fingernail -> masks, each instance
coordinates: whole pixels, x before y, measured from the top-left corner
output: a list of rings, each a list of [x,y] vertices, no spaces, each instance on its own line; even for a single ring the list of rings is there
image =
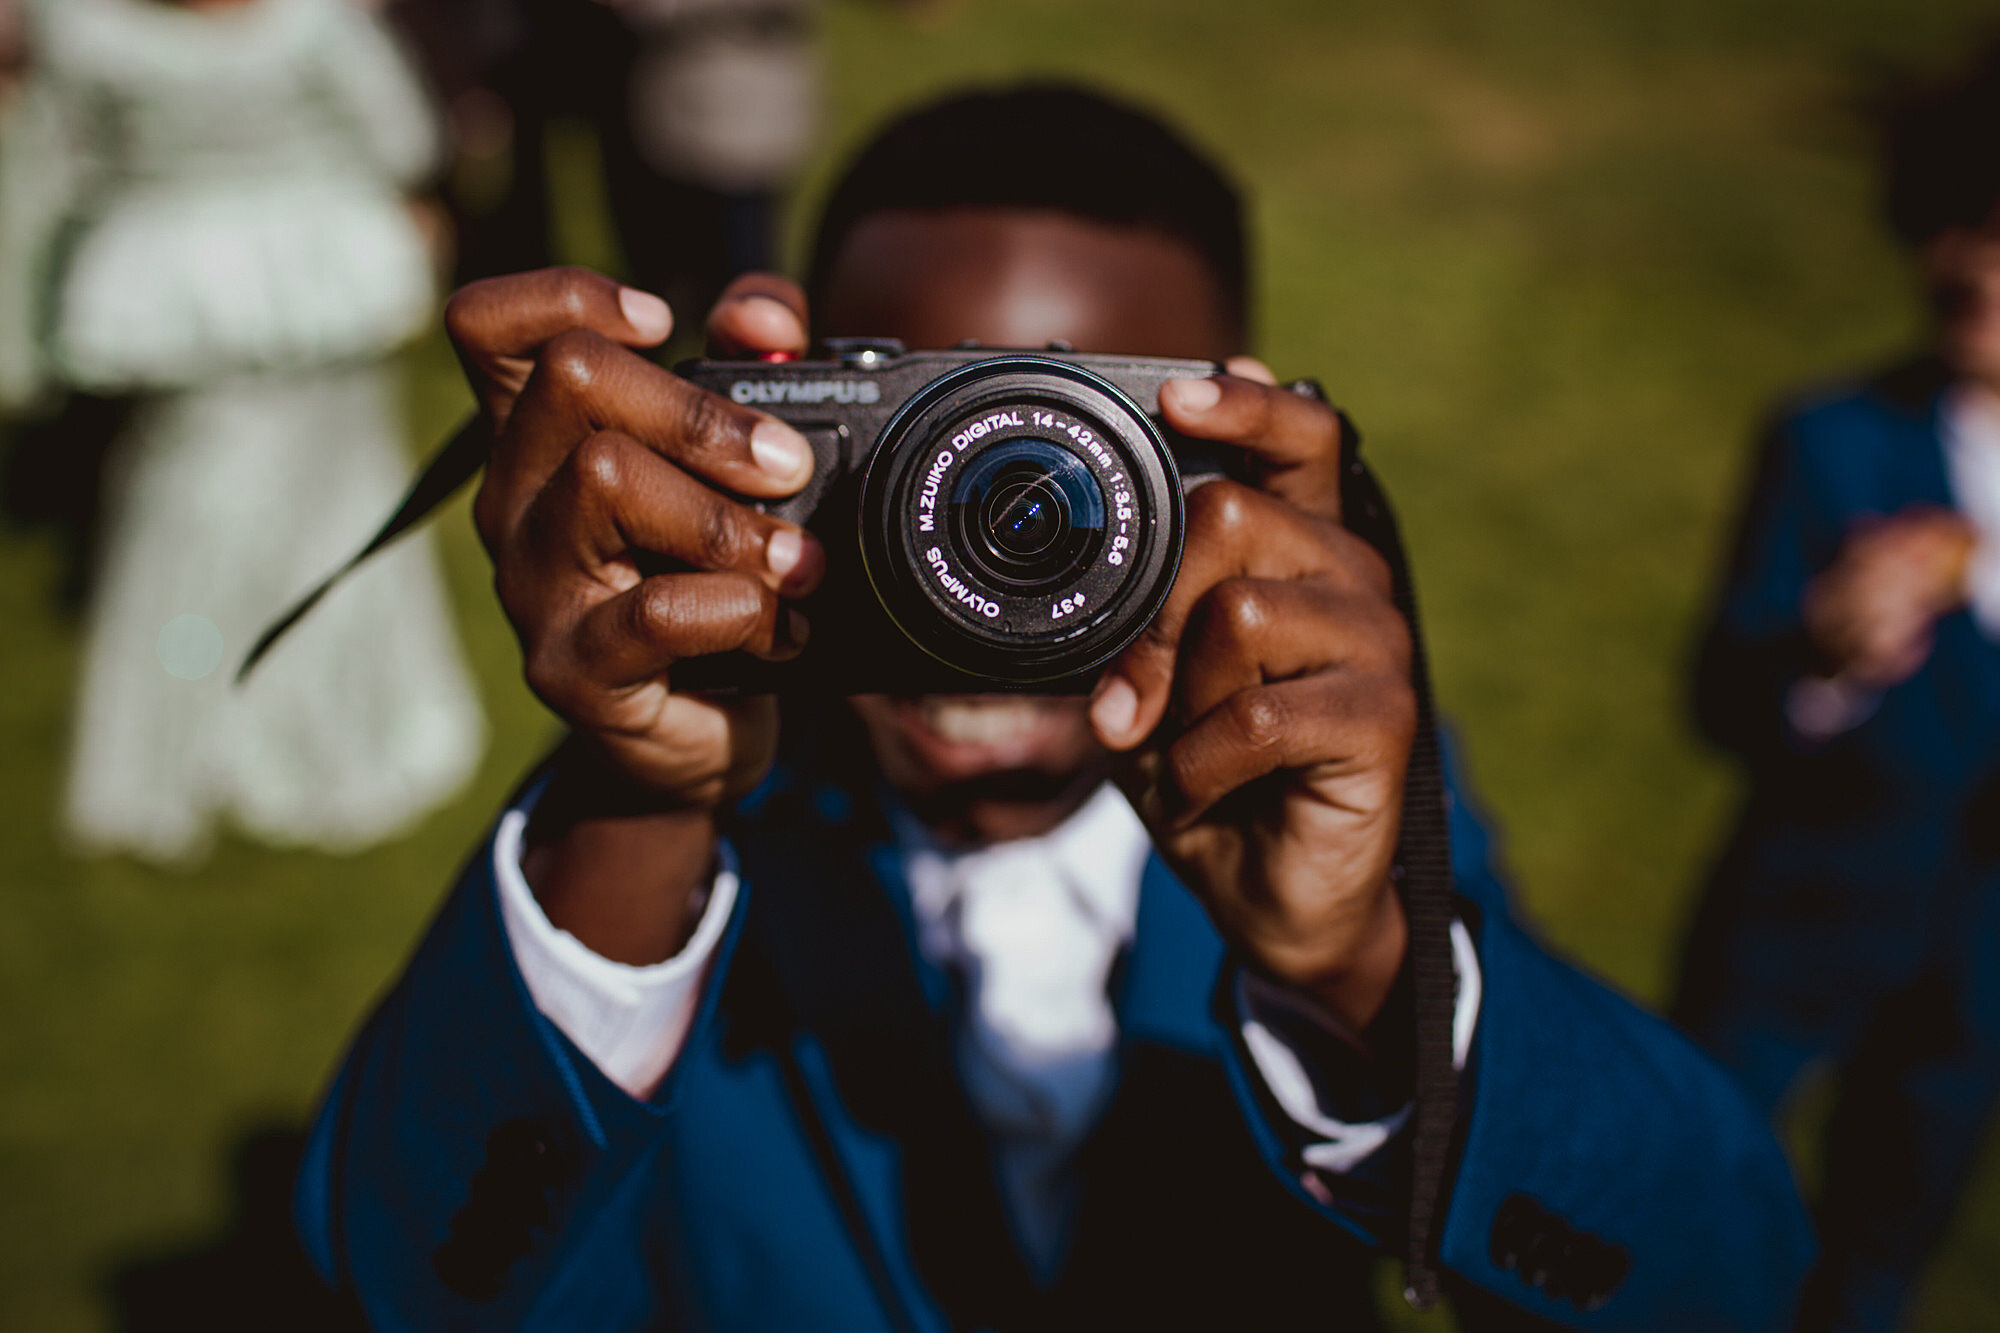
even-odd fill
[[[1219,403],[1222,392],[1221,387],[1211,379],[1177,379],[1167,382],[1165,389],[1172,392],[1177,406],[1185,411],[1202,412],[1213,408]]]
[[[750,450],[756,465],[776,481],[800,484],[811,471],[813,461],[811,449],[804,437],[788,426],[775,420],[763,420],[756,425],[751,433]]]
[[[800,333],[798,314],[781,300],[761,293],[753,293],[743,298],[742,310],[744,314],[763,326],[761,331],[766,338],[789,341]]]
[[[672,315],[668,305],[661,297],[630,287],[620,287],[619,302],[624,317],[634,330],[647,339],[657,341],[665,339],[672,330]]]
[[[1129,682],[1119,676],[1111,676],[1101,685],[1090,707],[1090,714],[1093,724],[1100,735],[1116,739],[1124,737],[1135,723],[1138,704],[1136,692]]]
[[[767,563],[771,571],[782,578],[796,568],[803,554],[804,548],[803,539],[798,532],[788,529],[779,529],[772,534],[767,543]]]
[[[1264,363],[1256,358],[1247,356],[1237,356],[1229,359],[1225,364],[1226,371],[1232,375],[1275,388],[1277,382],[1275,375]]]

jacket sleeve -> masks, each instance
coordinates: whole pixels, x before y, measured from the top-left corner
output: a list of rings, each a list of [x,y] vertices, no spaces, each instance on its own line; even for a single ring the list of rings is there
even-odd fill
[[[673,1070],[650,1101],[638,1102],[613,1084],[537,1010],[514,964],[499,915],[490,841],[461,877],[403,975],[353,1042],[310,1134],[294,1206],[307,1253],[323,1277],[358,1300],[376,1329],[637,1327],[654,1320],[656,1295],[641,1251],[640,1192],[678,1086]],[[714,1021],[715,996],[740,930],[747,893],[740,893],[688,1036],[694,1043]]]
[[[1464,799],[1458,799],[1452,827],[1460,914],[1476,945],[1481,992],[1471,1051],[1461,1082],[1459,1139],[1442,1229],[1441,1252],[1467,1330],[1517,1327],[1524,1315],[1559,1326],[1622,1333],[1785,1329],[1814,1251],[1809,1224],[1787,1161],[1767,1125],[1725,1073],[1671,1027],[1545,951],[1512,917],[1484,830]],[[1232,1083],[1267,1161],[1294,1194],[1348,1231],[1382,1234],[1301,1168],[1298,1136],[1274,1105],[1239,1040],[1228,1055]],[[1385,1151],[1406,1153],[1406,1138]]]
[[[1447,1215],[1441,1256],[1449,1270],[1473,1286],[1557,1322],[1592,1329],[1784,1329],[1813,1253],[1809,1225],[1786,1159],[1767,1125],[1727,1076],[1673,1029],[1544,951],[1501,913],[1487,913],[1477,934],[1486,989],[1467,1104],[1462,1153]]]

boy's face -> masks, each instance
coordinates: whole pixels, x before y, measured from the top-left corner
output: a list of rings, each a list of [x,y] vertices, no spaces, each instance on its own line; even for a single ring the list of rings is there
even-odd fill
[[[2000,210],[1982,226],[1956,226],[1931,239],[1919,251],[1920,266],[1936,313],[1940,353],[1953,374],[2000,392],[2000,214]]]
[[[1219,281],[1190,244],[1149,231],[1092,222],[1050,212],[962,209],[941,211],[887,211],[858,222],[834,262],[815,321],[828,336],[893,336],[912,348],[945,348],[968,339],[990,346],[1035,348],[1060,340],[1080,351],[1222,360],[1240,351],[1240,334]],[[899,697],[872,695],[853,700],[886,777],[942,837],[979,844],[1039,833],[1059,822],[1104,776],[1106,757],[1089,732],[1086,698],[1007,695]]]

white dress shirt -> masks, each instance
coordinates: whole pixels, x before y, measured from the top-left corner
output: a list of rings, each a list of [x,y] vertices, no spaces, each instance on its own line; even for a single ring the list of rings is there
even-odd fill
[[[1115,1080],[1117,1027],[1108,988],[1112,966],[1134,934],[1141,878],[1151,850],[1150,838],[1122,795],[1107,783],[1058,828],[1045,835],[955,854],[942,849],[907,812],[894,812],[921,950],[931,963],[959,977],[964,991],[953,1056],[969,1100],[994,1137],[998,1185],[1024,1249],[1046,1276],[1063,1249],[1074,1181],[1067,1166],[1108,1100]]]
[[[1943,439],[1946,466],[1951,490],[1958,509],[1971,523],[1979,537],[1965,576],[1971,613],[1987,636],[2000,643],[2000,399],[1987,392],[1952,391],[1946,399]]]
[[[684,1044],[711,960],[730,919],[738,890],[738,878],[726,856],[693,936],[679,954],[655,965],[633,966],[606,959],[548,921],[520,866],[528,817],[545,788],[546,780],[532,785],[517,804],[503,813],[494,842],[494,866],[502,922],[517,969],[537,1007],[617,1086],[642,1101],[660,1084]]]
[[[1102,1110],[1116,1078],[1116,1022],[1107,989],[1111,968],[1135,931],[1141,877],[1151,852],[1150,838],[1122,795],[1107,783],[1058,828],[1045,835],[958,854],[943,849],[907,814],[891,812],[904,860],[919,948],[931,963],[961,978],[966,992],[954,1056],[969,1099],[993,1136],[1002,1195],[1028,1257],[1046,1272],[1061,1252],[1073,1185],[1066,1166]],[[737,894],[738,881],[727,853],[696,932],[678,956],[639,968],[608,961],[547,921],[521,869],[522,839],[539,785],[501,817],[493,852],[501,915],[517,968],[538,1008],[613,1082],[637,1099],[651,1095],[678,1055]],[[1348,1173],[1389,1142],[1407,1120],[1407,1106],[1378,1121],[1346,1124],[1325,1105],[1305,1062],[1283,1032],[1303,1021],[1325,1024],[1311,1008],[1272,983],[1247,976],[1236,990],[1246,1048],[1277,1105],[1314,1139],[1305,1149],[1306,1189],[1324,1198],[1310,1172]],[[1454,1025],[1454,1062],[1464,1068],[1480,1006],[1481,977],[1470,936],[1456,920],[1451,931],[1459,986]]]

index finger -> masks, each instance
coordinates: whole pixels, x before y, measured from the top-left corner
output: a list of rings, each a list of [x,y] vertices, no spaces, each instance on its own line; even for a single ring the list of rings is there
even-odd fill
[[[722,358],[749,357],[777,354],[803,355],[807,347],[808,311],[803,291],[791,280],[772,273],[753,272],[740,275],[727,286],[708,315],[707,332],[710,355]]]
[[[496,440],[474,515],[488,542],[511,530],[528,505],[583,439],[607,430],[624,434],[688,471],[741,495],[775,499],[796,493],[811,477],[815,459],[807,439],[778,419],[713,394],[588,330],[567,330],[548,341],[508,423]]]
[[[1216,585],[1230,579],[1317,580],[1330,587],[1378,600],[1387,599],[1387,565],[1362,541],[1339,527],[1322,523],[1264,493],[1232,482],[1213,480],[1189,495],[1188,542],[1171,592],[1151,622],[1103,673],[1093,695],[1090,715],[1099,740],[1114,751],[1133,747],[1150,735],[1168,709],[1185,631],[1193,611]]]
[[[1339,479],[1343,427],[1340,416],[1329,404],[1296,391],[1235,374],[1219,374],[1208,378],[1170,380],[1160,390],[1161,409],[1168,424],[1186,436],[1241,448],[1248,456],[1250,479],[1260,489],[1318,517],[1341,520]]]
[[[479,280],[460,289],[446,302],[445,325],[481,407],[498,432],[533,372],[537,353],[556,336],[572,330],[586,329],[629,348],[651,347],[664,341],[674,327],[672,313],[664,300],[583,268],[559,267]]]

